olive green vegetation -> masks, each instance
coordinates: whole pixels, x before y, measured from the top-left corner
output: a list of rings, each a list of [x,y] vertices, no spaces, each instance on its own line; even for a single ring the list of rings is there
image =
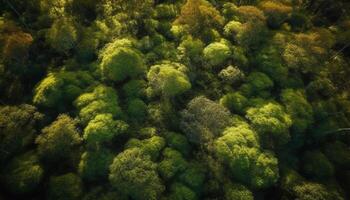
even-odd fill
[[[105,200],[251,200],[255,199],[278,200],[344,200],[350,198],[350,30],[350,3],[344,0],[104,0],[1,0],[0,5],[0,199]]]

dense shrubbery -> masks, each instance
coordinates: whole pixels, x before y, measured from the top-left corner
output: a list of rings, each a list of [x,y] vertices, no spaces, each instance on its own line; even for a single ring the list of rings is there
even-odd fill
[[[350,198],[350,152],[349,148],[350,110],[350,2],[343,0],[153,0],[0,0],[0,199],[105,200],[212,200],[216,199],[233,200],[273,199],[294,200],[344,200]]]

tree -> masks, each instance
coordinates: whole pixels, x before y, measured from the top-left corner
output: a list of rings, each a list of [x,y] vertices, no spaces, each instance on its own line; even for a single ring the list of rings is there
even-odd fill
[[[219,104],[215,102],[210,100],[203,96],[200,96],[193,99],[188,103],[187,108],[181,112],[181,119],[180,126],[182,130],[186,135],[189,141],[196,144],[204,144],[210,141],[214,138],[220,135],[224,128],[226,128],[230,123],[230,113],[226,108]]]
[[[54,107],[58,110],[63,110],[71,104],[84,90],[86,88],[94,83],[94,79],[87,72],[83,71],[72,72],[62,71],[50,73],[36,86],[33,99],[34,104],[44,107],[48,108],[52,108]]]
[[[205,47],[203,51],[203,55],[204,59],[208,62],[210,66],[219,66],[224,64],[231,55],[231,51],[229,46],[223,42],[214,42]]]
[[[192,35],[198,37],[206,31],[213,29],[218,28],[223,25],[224,20],[220,14],[218,10],[215,9],[210,3],[205,0],[187,0],[187,2],[183,5],[181,9],[181,13],[174,23],[182,25],[186,25]]]
[[[206,176],[206,169],[203,168],[203,164],[202,166],[201,163],[197,163],[193,162],[191,164],[190,162],[186,170],[180,175],[179,174],[178,181],[180,182],[187,186],[197,194],[200,194],[203,189],[204,183]]]
[[[56,200],[60,199],[69,200],[79,200],[82,194],[82,180],[76,174],[72,173],[68,173],[63,175],[51,177],[49,182],[48,197],[49,200]]]
[[[287,79],[289,74],[288,67],[284,65],[283,60],[281,57],[280,48],[277,46],[270,45],[266,47],[265,47],[259,51],[258,55],[256,55],[256,59],[254,60],[259,70],[267,75],[276,83],[281,87],[285,87]]]
[[[229,84],[236,84],[245,79],[245,75],[238,67],[230,65],[226,68],[220,71],[219,76],[222,80]]]
[[[171,200],[194,200],[198,199],[196,193],[186,186],[180,183],[173,183],[170,188],[170,194],[168,198]]]
[[[343,199],[338,192],[329,191],[327,187],[326,189],[326,186],[318,183],[309,182],[305,182],[301,184],[296,186],[295,185],[294,191],[296,198],[302,200],[328,200],[332,199],[337,200],[343,200]]]
[[[228,166],[233,177],[242,182],[254,188],[265,188],[275,184],[279,176],[278,167],[278,162],[272,153],[261,151],[257,135],[247,124],[234,127],[230,127],[223,132],[223,136],[219,137],[215,142],[214,147],[214,151],[219,160],[223,163]]]
[[[238,21],[234,20],[230,21],[225,25],[224,30],[224,35],[230,39],[232,39],[234,41],[242,27],[242,23]]]
[[[294,131],[297,133],[301,133],[305,131],[314,121],[313,116],[313,111],[312,107],[307,100],[306,96],[304,91],[300,90],[286,89],[282,91],[281,96],[282,101],[286,107],[286,112],[290,115],[293,122],[292,129]]]
[[[166,140],[167,144],[169,147],[178,151],[182,153],[181,154],[185,156],[189,155],[191,148],[191,147],[187,139],[184,135],[172,132],[167,132],[165,135]]]
[[[188,36],[182,41],[178,47],[178,51],[179,50],[181,55],[187,58],[193,63],[199,63],[202,59],[203,54],[204,44],[200,39],[196,39],[190,36]],[[185,59],[184,57],[183,59]]]
[[[21,74],[27,71],[29,69],[24,66],[29,56],[29,49],[32,44],[34,40],[31,34],[23,32],[18,28],[11,24],[11,22],[6,22],[10,25],[4,25],[4,27],[1,27],[0,30],[2,32],[0,36],[0,42],[3,46],[0,49],[2,53],[1,59],[3,63],[9,65],[6,69],[15,74]]]
[[[132,148],[126,150],[119,154],[114,158],[113,162],[110,166],[110,170],[109,179],[112,186],[117,189],[120,193],[128,196],[134,199],[141,199],[154,200],[158,199],[160,195],[165,189],[156,171],[156,164],[151,161],[149,156],[145,155],[140,149],[136,148]]]
[[[91,181],[95,181],[104,180],[108,178],[109,169],[109,165],[112,163],[113,159],[113,155],[109,150],[101,148],[102,149],[100,149],[96,151],[87,151],[82,154],[81,159],[79,165],[79,173],[84,180]]]
[[[149,86],[148,91],[149,95],[153,96],[154,95],[161,95],[165,97],[173,97],[181,94],[185,92],[191,88],[191,84],[186,74],[187,72],[187,68],[181,64],[173,63],[165,63],[167,64],[156,65],[152,66],[147,74],[147,78],[149,82]]]
[[[334,175],[334,168],[332,164],[327,158],[324,154],[319,151],[307,151],[303,156],[302,162],[303,164],[303,168],[302,166],[303,171],[308,177],[320,180],[327,180]]]
[[[243,114],[247,105],[248,105],[248,99],[244,96],[239,93],[240,92],[236,92],[234,93],[229,93],[223,96],[220,100],[220,104],[226,107],[227,108],[233,113]]]
[[[274,84],[274,83],[266,74],[259,72],[251,72],[247,78],[247,83],[242,85],[240,89],[240,90],[244,96],[251,96],[255,94],[261,95],[264,96],[264,94],[273,88]]]
[[[68,14],[70,7],[71,0],[42,0],[39,2],[39,6],[44,18],[58,19],[64,17]]]
[[[13,160],[9,162],[2,173],[3,178],[1,182],[3,183],[6,188],[14,194],[28,194],[35,191],[39,186],[44,176],[44,169],[40,166],[37,155],[33,152],[28,152],[26,153],[14,158]]]
[[[125,96],[129,99],[137,98],[141,98],[146,96],[146,82],[143,80],[132,80],[128,82],[123,86],[123,91]]]
[[[78,41],[78,31],[75,26],[72,20],[65,18],[62,18],[55,20],[51,27],[48,31],[46,37],[47,40],[53,49],[60,53],[64,53],[67,54],[71,49],[75,48],[76,45]]]
[[[141,122],[145,119],[146,119],[148,113],[147,112],[147,106],[144,101],[143,101],[140,99],[133,99],[129,101],[128,104],[127,112],[129,117],[132,121],[141,121]]]
[[[127,13],[127,17],[132,20],[141,20],[148,17],[152,14],[152,9],[154,5],[154,0],[140,0],[142,1],[136,0],[129,1],[127,0],[106,0],[102,5],[102,7],[104,11],[104,15],[107,16],[111,16],[122,13],[126,15]]]
[[[251,191],[247,189],[244,185],[237,184],[233,184],[229,183],[231,184],[226,184],[224,187],[225,194],[224,195],[224,199],[227,200],[254,200],[254,197]]]
[[[101,144],[111,142],[115,138],[121,135],[125,134],[128,129],[129,125],[122,121],[118,120],[114,120],[112,114],[100,114],[95,116],[95,118],[91,120],[85,128],[83,137],[89,145],[94,146],[98,146]]]
[[[131,138],[125,146],[129,149],[132,148],[137,148],[145,154],[149,156],[151,156],[150,157],[152,161],[156,161],[159,157],[162,150],[165,146],[166,144],[164,138],[163,138],[159,136],[151,136],[153,137],[144,140],[132,139]]]
[[[99,55],[101,60],[99,67],[101,71],[103,78],[112,81],[117,82],[125,80],[127,78],[135,78],[140,75],[144,74],[146,69],[143,58],[142,53],[132,46],[129,41],[120,40],[116,40],[106,46]]]
[[[75,148],[82,142],[80,135],[76,127],[77,121],[74,120],[67,115],[59,115],[53,123],[43,129],[41,134],[37,137],[35,142],[38,146],[37,150],[40,157],[49,162],[60,162],[70,157]]]
[[[182,156],[180,152],[177,151],[170,148],[166,148],[163,152],[163,160],[159,163],[158,170],[162,178],[166,180],[169,180],[180,173],[184,171],[187,167],[187,163]]]
[[[268,103],[257,107],[248,109],[247,112],[246,118],[249,119],[260,135],[264,141],[268,146],[272,145],[272,147],[276,147],[276,146],[285,144],[290,140],[289,128],[291,127],[292,123],[291,117],[287,114],[282,106],[276,103]]]
[[[37,111],[35,107],[27,104],[23,104],[18,106],[8,106],[0,107],[0,163],[4,162],[9,158],[16,154],[21,152],[27,148],[34,141],[35,137],[36,129],[39,124],[43,118],[43,115]]]
[[[264,12],[267,17],[267,21],[270,27],[271,26],[273,28],[277,28],[283,23],[287,20],[293,9],[292,7],[284,4],[280,2],[272,1],[262,1],[264,2],[260,3],[260,7]]]
[[[334,167],[345,168],[346,168],[350,166],[350,150],[346,144],[340,141],[336,141],[334,142],[325,144],[324,150],[325,154],[330,161],[336,166]]]
[[[92,92],[81,94],[75,101],[75,105],[79,110],[79,116],[82,122],[86,124],[100,114],[111,114],[115,118],[122,118],[123,114],[121,109],[119,106],[119,100],[118,96],[116,92],[113,88],[103,85],[99,85],[94,88]]]
[[[261,10],[256,7],[252,6],[240,6],[235,12],[238,18],[242,25],[236,24],[235,31],[237,33],[235,39],[238,43],[247,49],[250,50],[256,49],[260,47],[262,43],[266,40],[267,34],[268,33],[266,25],[266,18]]]

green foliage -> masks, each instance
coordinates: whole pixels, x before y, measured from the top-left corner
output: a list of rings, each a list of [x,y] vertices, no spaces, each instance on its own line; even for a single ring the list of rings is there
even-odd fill
[[[110,166],[110,170],[109,179],[112,186],[117,189],[120,193],[128,196],[134,199],[139,199],[156,200],[165,189],[156,171],[156,164],[151,161],[149,156],[145,155],[140,149],[136,148],[132,148],[126,150],[115,157],[112,164]]]
[[[206,176],[206,170],[198,163],[190,163],[186,170],[179,176],[178,180],[185,185],[186,185],[194,191],[194,192],[199,193],[202,191],[204,184],[204,183]]]
[[[123,91],[125,96],[129,99],[136,98],[144,97],[146,94],[146,82],[143,80],[132,80],[128,82],[123,86]]]
[[[310,27],[310,21],[307,16],[307,15],[304,14],[299,12],[293,12],[291,15],[289,20],[288,21],[294,31],[302,31],[309,27]]]
[[[196,193],[194,193],[191,189],[184,185],[180,183],[175,183],[171,185],[170,190],[170,194],[168,198],[168,199],[173,200],[194,200],[198,199]]]
[[[231,21],[230,21],[226,24],[224,28],[224,32],[225,36],[229,38],[234,40],[237,35],[241,29],[243,24],[238,21],[233,20]]]
[[[99,114],[112,114],[113,118],[121,118],[123,114],[119,105],[118,96],[113,88],[102,85],[99,85],[94,88],[92,92],[83,94],[78,97],[75,101],[76,107],[80,110],[79,114],[80,118],[85,125],[91,120],[95,118]]]
[[[222,42],[214,42],[205,47],[203,51],[203,55],[204,59],[208,62],[210,66],[219,66],[225,63],[225,62],[231,55],[231,51],[228,45]]]
[[[82,93],[83,93],[84,89],[88,87],[94,83],[94,79],[86,72],[83,71],[73,72],[60,71],[60,72],[49,73],[46,78],[41,81],[37,86],[34,93],[33,102],[37,105],[50,108],[57,107],[59,111],[70,105],[72,101]]]
[[[84,180],[90,181],[94,181],[103,180],[107,179],[109,171],[109,166],[112,162],[113,158],[113,154],[107,150],[102,148],[96,151],[87,151],[82,154],[81,159],[79,165],[79,173]]]
[[[286,81],[288,77],[288,69],[289,68],[284,65],[283,66],[283,61],[280,54],[280,49],[277,47],[271,45],[262,49],[257,56],[255,61],[257,65],[259,70],[267,75],[275,82],[281,87],[283,87],[286,85]]]
[[[259,72],[252,72],[247,78],[247,83],[241,86],[241,90],[242,94],[246,96],[250,96],[258,94],[259,95],[263,95],[265,91],[266,92],[267,92],[273,88],[274,84],[274,83],[266,74]]]
[[[311,182],[306,182],[302,184],[295,186],[294,190],[295,192],[296,198],[302,200],[328,200],[332,199],[337,200],[343,200],[343,198],[338,194],[340,193],[329,191],[328,188],[324,185],[320,184]]]
[[[130,119],[136,121],[142,121],[146,118],[148,113],[147,112],[147,106],[144,101],[143,101],[140,99],[133,99],[128,102],[128,104],[127,113]]]
[[[46,38],[48,42],[51,46],[54,49],[58,52],[62,53],[66,53],[75,47],[78,41],[78,31],[75,26],[72,20],[64,18],[63,19],[59,19],[55,20],[51,27],[48,31],[46,37]]]
[[[246,118],[249,119],[258,132],[265,142],[273,143],[267,146],[273,146],[286,144],[290,138],[289,129],[292,124],[291,116],[287,114],[282,106],[276,103],[269,103],[253,108],[248,108]]]
[[[327,180],[332,176],[333,176],[334,171],[334,167],[333,166],[324,154],[318,151],[307,151],[303,156],[303,171],[308,177],[316,179]]]
[[[157,19],[171,19],[175,18],[178,13],[178,9],[177,9],[176,5],[172,4],[168,4],[164,3],[166,4],[161,4],[157,5],[155,9],[156,13],[155,16],[156,14]]]
[[[33,152],[28,152],[24,154],[14,158],[5,168],[1,173],[3,178],[1,181],[4,185],[11,193],[16,194],[27,194],[35,191],[39,186],[43,178],[44,174],[44,170],[40,165],[38,161],[37,155]]]
[[[35,142],[38,146],[38,153],[45,161],[54,162],[60,162],[65,159],[70,158],[73,151],[82,141],[79,133],[76,127],[77,122],[68,116],[66,115],[59,115],[53,123],[43,129],[41,134],[37,137]]]
[[[23,104],[18,106],[8,106],[0,107],[0,150],[0,163],[2,163],[15,154],[21,152],[26,149],[29,145],[33,143],[35,136],[36,131],[36,127],[43,118],[43,115],[37,111],[35,107],[27,104]]]
[[[187,68],[181,64],[173,63],[165,63],[167,64],[156,65],[152,66],[147,74],[147,78],[149,82],[148,94],[151,96],[156,95],[161,95],[165,97],[171,97],[182,94],[191,88],[191,84],[186,74],[187,72]]]
[[[269,152],[261,152],[257,134],[247,125],[239,125],[241,126],[228,128],[223,132],[223,136],[219,137],[215,142],[214,146],[214,150],[219,160],[229,167],[230,170],[233,177],[253,188],[266,188],[276,183],[278,176],[278,160]]]
[[[236,93],[229,93],[223,96],[220,100],[220,104],[224,106],[230,110],[233,113],[243,114],[248,103],[248,99],[242,95],[238,92],[234,92]]]
[[[80,199],[81,196],[83,191],[82,190],[82,180],[76,174],[70,173],[68,173],[63,175],[51,177],[50,179],[49,186],[48,195],[47,199],[52,200],[56,200],[60,199],[65,200],[76,200]]]
[[[123,17],[127,16],[127,20],[140,20],[144,18],[149,16],[152,12],[152,8],[154,4],[154,0],[131,0],[133,1],[127,0],[105,0],[102,6],[104,13],[105,16],[112,16],[118,14],[124,15],[123,16]]]
[[[178,49],[183,57],[184,56],[185,56],[190,59],[191,62],[197,63],[201,61],[202,59],[203,54],[204,44],[201,40],[193,38],[194,37],[186,37],[186,39],[185,39],[179,44]]]
[[[220,71],[219,76],[222,80],[229,84],[236,84],[245,79],[245,76],[243,72],[237,67],[231,65],[226,68]]]
[[[200,96],[193,99],[188,103],[187,108],[181,112],[181,128],[186,135],[189,141],[196,144],[204,144],[207,142],[220,135],[224,128],[230,124],[230,114],[228,110],[223,106],[215,102],[210,100],[203,96]]]
[[[254,197],[251,191],[247,189],[244,185],[236,184],[228,184],[224,186],[225,194],[225,200],[254,200]]]
[[[170,148],[166,148],[163,152],[163,160],[159,163],[158,170],[161,176],[162,177],[166,180],[168,180],[172,178],[186,169],[187,165],[187,163],[182,156],[180,152],[177,151]]]
[[[115,40],[115,41],[107,45],[102,51],[99,56],[100,56],[101,62],[99,66],[103,78],[112,81],[116,82],[125,80],[127,78],[134,78],[145,73],[145,66],[142,54],[136,49],[131,45],[129,41],[121,40]]]
[[[128,129],[129,125],[122,121],[118,120],[114,120],[112,114],[100,114],[95,116],[95,118],[91,120],[85,128],[83,137],[86,142],[91,146],[105,143],[110,142],[115,138],[121,135],[125,134]]]
[[[165,135],[167,144],[169,147],[178,151],[182,154],[186,156],[190,153],[191,147],[187,139],[184,135],[172,132],[167,132]]]
[[[326,145],[324,149],[325,153],[325,154],[330,161],[336,166],[343,168],[348,168],[346,167],[350,166],[350,150],[349,150],[347,145],[340,141],[336,141]]]
[[[41,0],[39,3],[40,10],[44,15],[44,17],[48,17],[52,19],[56,19],[63,16],[68,12],[70,5],[71,0]],[[46,16],[47,15],[49,16]]]
[[[126,148],[129,149],[133,148],[137,148],[145,154],[149,156],[153,160],[157,160],[162,150],[165,146],[165,139],[159,136],[154,136],[150,138],[143,140],[134,139],[130,139],[126,145]]]
[[[293,122],[292,129],[294,131],[297,133],[301,133],[305,131],[313,122],[314,121],[313,116],[313,112],[312,107],[307,100],[305,94],[302,90],[298,90],[286,89],[282,91],[281,96],[282,101],[286,107],[286,112],[290,115]]]

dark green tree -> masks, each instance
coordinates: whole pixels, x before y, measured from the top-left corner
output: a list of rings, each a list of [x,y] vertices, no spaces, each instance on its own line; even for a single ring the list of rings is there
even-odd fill
[[[50,200],[76,200],[80,199],[83,193],[82,188],[82,181],[79,176],[73,173],[69,173],[62,175],[58,176],[54,176],[50,178],[49,185],[48,194],[47,198]]]
[[[110,170],[109,179],[112,186],[117,189],[120,193],[128,196],[134,199],[140,199],[155,200],[159,198],[161,194],[165,189],[157,173],[156,168],[156,164],[151,161],[149,156],[145,155],[140,149],[136,148],[132,148],[126,150],[115,157],[112,164],[110,166]]]
[[[35,142],[38,146],[37,148],[39,156],[44,160],[50,162],[61,162],[62,160],[69,159],[76,148],[82,141],[82,139],[76,125],[77,125],[77,121],[76,121],[67,115],[59,115],[53,123],[43,129],[41,134],[37,137]]]

